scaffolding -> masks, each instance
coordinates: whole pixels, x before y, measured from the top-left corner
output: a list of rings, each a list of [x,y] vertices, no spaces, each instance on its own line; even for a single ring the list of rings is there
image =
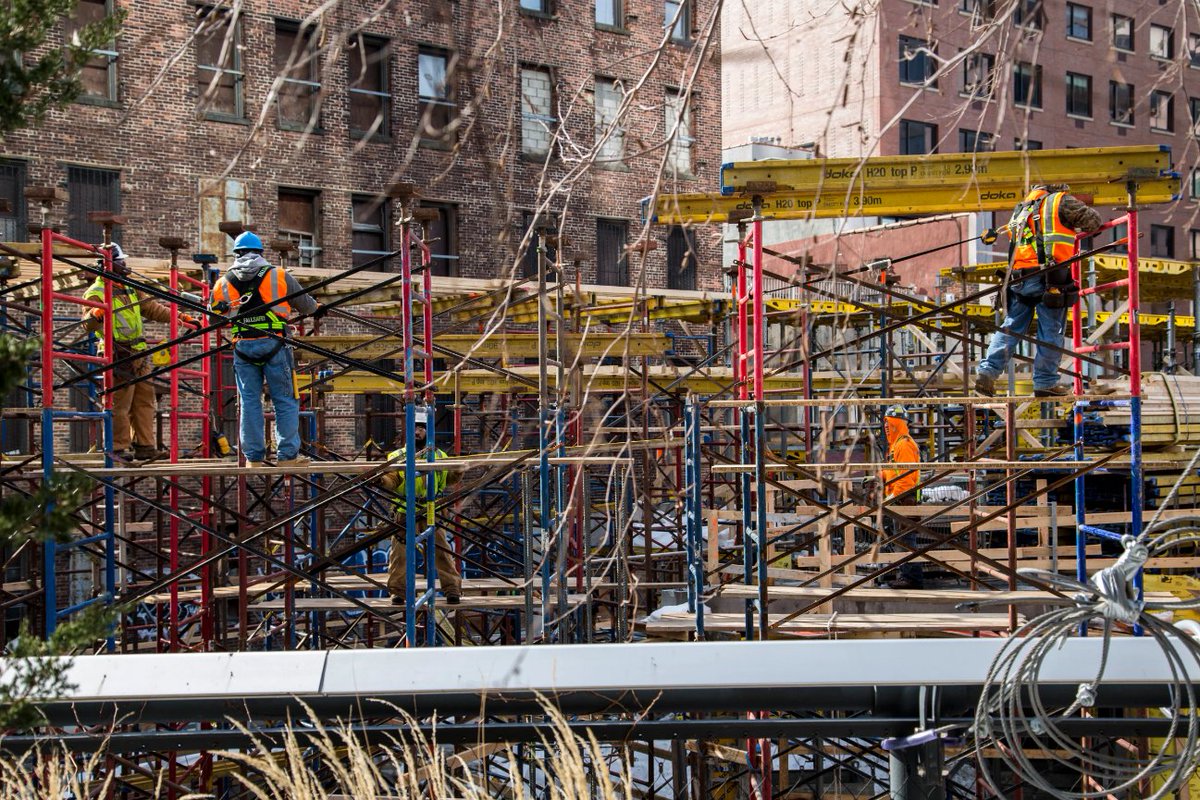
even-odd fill
[[[106,647],[113,652],[223,651],[861,636],[1005,636],[1021,624],[1016,602],[1062,596],[1060,589],[1017,572],[1029,564],[1077,573],[1112,560],[1104,544],[1141,527],[1144,483],[1137,203],[1158,201],[1176,179],[1157,147],[1122,151],[1078,179],[1108,194],[1119,177],[1128,210],[1105,227],[1127,226],[1111,245],[1076,250],[1074,276],[1115,246],[1128,245],[1124,277],[1086,287],[1071,316],[1073,398],[1046,400],[1019,391],[997,399],[969,396],[969,374],[984,335],[999,328],[980,307],[1002,288],[964,265],[953,302],[923,300],[889,280],[899,261],[841,268],[770,248],[764,226],[805,191],[785,165],[729,167],[721,195],[657,198],[655,223],[732,222],[738,233],[730,293],[584,287],[562,241],[537,236],[536,274],[514,280],[474,281],[433,277],[415,187],[397,184],[399,248],[349,270],[303,276],[333,313],[314,329],[294,338],[310,466],[249,468],[220,454],[213,442],[232,416],[225,370],[231,352],[219,316],[193,334],[180,329],[179,311],[204,312],[216,269],[180,265],[176,246],[167,264],[140,262],[132,279],[114,275],[108,252],[42,228],[38,248],[10,242],[0,250],[38,266],[39,281],[0,286],[2,319],[11,334],[42,333],[41,357],[26,392],[42,396],[39,416],[7,408],[4,419],[40,423],[40,449],[2,460],[0,489],[17,492],[72,472],[95,482],[91,502],[76,511],[83,535],[66,545],[43,544],[39,565],[22,560],[5,605],[39,619],[42,634],[84,606],[115,601],[131,609]],[[101,306],[71,294],[94,276],[106,278],[105,307],[115,282],[173,304],[166,342],[150,346],[171,356],[143,380],[166,379],[168,460],[124,466],[111,458],[114,364],[76,340],[66,306]],[[752,797],[782,796],[794,784],[819,787],[830,769],[880,783],[886,762],[875,745],[846,738],[754,738],[651,757],[693,776],[683,791],[699,797],[744,780]],[[930,458],[919,464],[922,491],[955,499],[911,505],[872,502],[860,480],[888,464],[874,450],[883,408],[899,402],[918,417]],[[397,394],[403,456],[339,452],[325,444],[325,432],[341,422],[329,404],[343,395]],[[1132,441],[1104,452],[1085,446],[1085,417],[1097,408],[1128,408]],[[165,769],[172,794],[212,786],[213,763],[165,752],[138,762]],[[439,532],[448,533],[465,580],[461,605],[442,603],[434,554]],[[956,585],[923,593],[872,586],[915,559]],[[1088,486],[1101,475],[1127,486],[1128,504],[1116,512],[1090,512]],[[379,570],[399,533],[406,549],[405,596],[395,605]],[[85,553],[98,577],[88,598],[60,581],[74,551]],[[59,423],[83,420],[101,429],[93,456],[69,451]],[[1087,394],[1085,368],[1126,381],[1122,394]],[[377,481],[387,471],[404,473],[403,516]],[[1086,312],[1089,297],[1115,291],[1126,298],[1104,316]],[[95,387],[88,409],[64,410],[65,392],[77,385]],[[463,479],[439,497],[432,476],[453,471]],[[856,177],[825,189],[831,195],[867,192]],[[1154,468],[1181,470],[1179,454],[1159,453]],[[1074,559],[1059,551],[1060,532],[1074,528]],[[1046,151],[1044,169],[1081,156]],[[751,710],[747,722],[778,720],[779,711]],[[890,186],[886,202],[901,203],[912,188]],[[1110,338],[1086,342],[1084,319]],[[1061,514],[1059,499],[1072,487],[1075,507]],[[113,353],[111,321],[104,326],[104,353]],[[942,196],[916,192],[924,210]],[[1005,614],[983,613],[983,603],[1001,603]],[[813,767],[788,779],[789,764]],[[891,174],[895,159],[869,167]],[[430,446],[416,447],[420,425]]]

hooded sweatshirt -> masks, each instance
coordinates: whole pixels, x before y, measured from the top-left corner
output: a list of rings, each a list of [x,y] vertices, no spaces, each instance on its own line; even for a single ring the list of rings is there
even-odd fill
[[[889,446],[889,459],[894,463],[919,463],[921,459],[919,449],[915,441],[911,438],[907,421],[896,417],[885,417],[885,430]],[[898,496],[915,488],[920,482],[919,471],[911,469],[882,469],[885,496],[889,498]]]
[[[302,314],[310,314],[317,310],[317,303],[306,293],[302,292],[302,287],[294,277],[281,267],[273,267],[263,278],[260,288],[265,300],[276,300],[284,296],[292,296],[287,304]],[[271,266],[258,252],[246,252],[236,258],[226,273],[239,280],[251,280],[264,267]],[[275,270],[282,270],[285,276],[285,295],[275,295],[273,275]],[[273,302],[270,309],[281,316],[287,316],[287,309]]]

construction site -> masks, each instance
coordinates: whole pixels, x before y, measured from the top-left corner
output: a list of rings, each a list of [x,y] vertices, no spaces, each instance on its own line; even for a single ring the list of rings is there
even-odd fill
[[[719,182],[666,180],[677,151],[666,150],[650,194],[624,210],[636,234],[609,248],[625,279],[609,281],[571,223],[540,200],[522,232],[461,272],[444,274],[451,215],[413,169],[351,207],[346,253],[242,213],[227,191],[196,219],[91,207],[85,217],[99,237],[70,236],[79,198],[52,181],[22,185],[27,234],[0,242],[0,336],[30,348],[25,372],[0,411],[0,501],[39,500],[35,527],[66,523],[73,533],[5,544],[0,641],[9,653],[99,612],[108,635],[72,645],[62,686],[37,700],[40,722],[0,733],[0,786],[8,797],[187,798],[602,798],[639,799],[1200,798],[1200,577],[1200,328],[1175,305],[1200,308],[1200,262],[1143,256],[1150,214],[1179,201],[1192,166],[1163,144],[734,161],[719,164]],[[1014,253],[1029,217],[1013,213],[1037,186],[1075,198],[1100,214],[1100,226],[1055,240],[1051,259],[1038,250],[1036,275],[1067,270],[1074,287],[1062,338],[1007,327]],[[272,387],[263,417],[267,453],[251,457],[239,343],[271,339],[291,354],[301,451],[288,454]],[[240,307],[219,301],[232,254],[258,253],[302,288],[275,294],[295,314],[250,338]],[[859,234],[903,234],[920,246],[872,258],[776,243],[773,226],[867,219]],[[113,407],[136,386],[152,388],[154,442],[128,440],[129,413]],[[123,296],[166,313],[122,356]],[[664,250],[691,273],[691,288],[665,288],[647,277]],[[993,336],[1015,339],[1007,369],[980,387]],[[127,254],[115,245],[133,225],[158,245]],[[935,255],[951,259],[928,292],[914,278]],[[726,252],[708,280],[695,277],[719,241]],[[0,688],[19,686],[21,666],[0,670]],[[1049,351],[1059,384],[1038,384]],[[377,223],[381,237],[368,249],[356,237]],[[896,458],[897,429],[916,456]]]

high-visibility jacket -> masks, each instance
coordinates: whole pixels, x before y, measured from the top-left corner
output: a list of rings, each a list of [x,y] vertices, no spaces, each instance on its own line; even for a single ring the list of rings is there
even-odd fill
[[[287,296],[287,272],[281,267],[274,266],[264,261],[258,272],[249,279],[241,279],[231,271],[222,276],[214,286],[210,303],[214,305],[221,302],[228,303],[233,314],[232,331],[234,339],[262,336],[270,332],[283,334],[287,328],[286,319],[291,313],[290,303],[280,300]]]
[[[907,423],[901,420],[894,420],[896,431],[893,439],[889,431],[889,459],[895,463],[919,463],[921,459],[919,447],[909,434]],[[889,498],[899,496],[916,488],[920,482],[920,472],[915,469],[883,469],[881,477],[884,483],[884,494]]]
[[[1014,212],[1010,230],[1013,243],[1012,266],[1013,270],[1035,269],[1068,260],[1075,254],[1076,231],[1064,223],[1059,212],[1063,199],[1067,196],[1066,192],[1049,193],[1043,188],[1032,190]]]
[[[427,524],[432,524],[435,503],[426,501],[427,484],[426,475],[432,475],[434,480],[433,488],[435,497],[440,496],[447,486],[447,470],[437,470],[432,472],[419,471],[414,482],[415,496],[419,505],[426,502]],[[400,467],[395,473],[397,483],[394,489],[394,506],[397,514],[404,514],[406,497],[406,479],[404,465],[406,447],[388,453],[387,459]],[[438,448],[434,450],[434,460],[446,458],[447,454]],[[427,459],[427,454],[423,451],[416,456],[418,463]]]
[[[148,349],[144,337],[144,317],[160,322],[168,322],[170,318],[170,311],[165,305],[149,299],[143,300],[134,288],[120,284],[114,283],[112,290],[112,298],[113,336],[114,342],[135,351]],[[105,279],[98,276],[85,292],[82,298],[103,303],[105,299]]]

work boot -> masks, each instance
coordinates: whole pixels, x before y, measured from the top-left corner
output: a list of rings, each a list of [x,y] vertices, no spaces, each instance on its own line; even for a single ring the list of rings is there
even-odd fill
[[[136,456],[134,450],[130,448],[122,450],[114,451],[112,455],[114,461],[132,464],[140,464],[141,462]]]
[[[995,395],[994,377],[981,373],[975,378],[974,389],[976,393],[984,396],[991,397]]]
[[[394,605],[401,606],[405,605],[405,597],[402,595],[391,595],[391,604]]]
[[[260,461],[256,461],[246,460],[246,467],[255,469],[264,467],[266,462]]]
[[[445,592],[445,598],[448,605],[459,605],[461,602],[461,595],[456,592]]]
[[[169,456],[168,452],[157,449],[155,446],[135,444],[133,449],[135,458],[139,460],[149,461],[166,458]]]
[[[305,456],[299,455],[289,459],[279,459],[276,466],[290,468],[304,467],[311,463],[311,459]]]
[[[1053,386],[1045,388],[1034,388],[1034,397],[1066,397],[1074,395],[1073,387],[1068,384],[1060,383]]]

